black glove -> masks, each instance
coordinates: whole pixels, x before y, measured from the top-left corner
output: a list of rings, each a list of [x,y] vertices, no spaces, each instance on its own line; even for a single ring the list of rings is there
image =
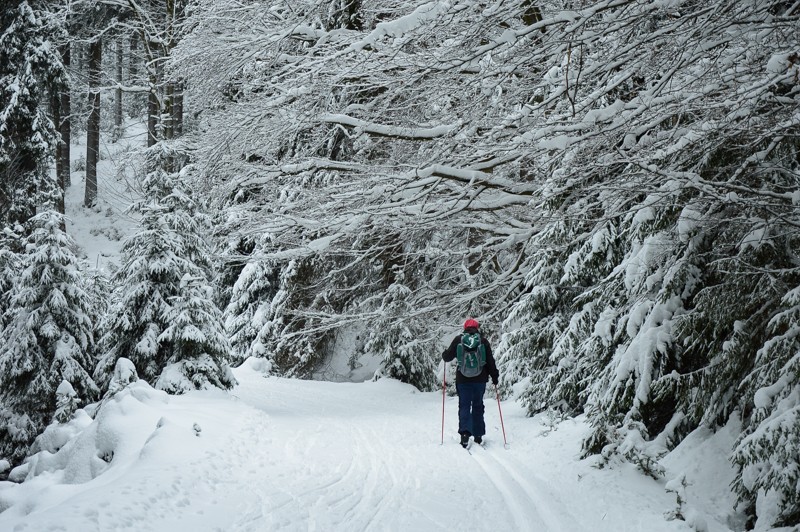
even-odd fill
[[[498,378],[494,377],[492,377],[492,381],[493,385],[497,386],[498,384]]]

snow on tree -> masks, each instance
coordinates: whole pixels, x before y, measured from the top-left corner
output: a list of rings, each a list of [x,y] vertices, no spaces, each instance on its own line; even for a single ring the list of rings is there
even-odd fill
[[[54,421],[61,423],[68,422],[78,407],[77,393],[72,386],[67,380],[63,380],[56,390],[56,409],[54,415]]]
[[[170,392],[177,393],[214,386],[228,388],[234,383],[228,367],[230,346],[222,328],[222,316],[213,299],[211,253],[203,233],[209,230],[206,217],[191,198],[184,193],[171,175],[157,167],[147,177],[143,185],[146,198],[135,207],[141,215],[140,230],[123,243],[123,263],[113,280],[115,287],[110,307],[103,325],[102,354],[95,371],[97,380],[107,387],[118,359],[125,357],[133,362],[141,379],[161,385]]]
[[[206,114],[209,125],[199,130],[199,145],[209,144],[212,135],[228,134],[230,150],[204,150],[201,155],[206,168],[228,167],[237,178],[220,180],[215,172],[203,177],[203,183],[211,183],[219,205],[236,217],[248,212],[251,219],[242,232],[277,235],[275,244],[283,269],[293,260],[313,252],[319,267],[312,278],[317,297],[296,298],[296,302],[328,301],[333,309],[349,308],[354,316],[369,312],[356,304],[381,293],[388,285],[383,278],[395,263],[411,265],[407,279],[424,270],[420,285],[429,279],[441,279],[442,293],[435,305],[430,306],[427,318],[439,322],[462,316],[470,304],[490,305],[490,295],[474,296],[462,293],[454,278],[469,276],[471,282],[484,271],[492,272],[504,258],[478,252],[483,231],[495,218],[481,198],[471,198],[462,190],[452,191],[451,202],[431,201],[423,217],[414,205],[403,213],[404,197],[426,194],[426,185],[405,192],[401,187],[414,181],[420,173],[407,170],[414,160],[430,155],[428,140],[444,137],[452,128],[391,127],[368,123],[342,114],[350,107],[361,107],[383,92],[369,87],[382,82],[371,78],[375,65],[392,55],[388,50],[373,62],[369,52],[355,51],[371,62],[355,61],[365,81],[344,79],[338,62],[315,65],[306,70],[302,63],[271,64],[271,53],[285,59],[285,53],[318,55],[304,43],[320,38],[320,45],[346,50],[349,42],[325,40],[326,31],[309,29],[330,25],[316,18],[318,12],[311,3],[299,10],[276,4],[274,13],[282,16],[266,15],[264,34],[255,34],[253,64],[243,64],[215,54],[213,49],[218,33],[198,18],[198,29],[178,48],[176,68],[184,68],[192,96],[212,109],[224,105],[231,112]],[[390,101],[375,103],[396,121],[424,120],[432,107],[410,95],[403,95],[402,111],[394,111]],[[329,313],[292,304],[289,311],[316,317],[314,331],[331,330],[353,320],[340,318],[339,311]],[[247,31],[247,20],[256,14],[228,10],[225,3],[204,6],[224,18],[227,32]],[[474,204],[485,210],[485,220],[445,223],[445,213],[458,213],[459,207]],[[195,79],[188,68],[198,62],[215,65],[213,78]],[[384,209],[396,215],[397,220],[370,215],[372,203],[383,198],[391,199]],[[264,96],[292,91],[290,85],[313,88],[313,92],[286,99]],[[382,7],[362,2],[363,20],[375,21],[381,15]],[[271,40],[299,23],[298,32],[289,39]],[[409,21],[422,14],[406,3],[398,13],[410,10]],[[401,80],[412,66],[405,66],[392,75]],[[436,170],[429,168],[424,178],[432,184],[439,179],[430,175]],[[398,232],[396,226],[417,223],[421,226]],[[451,241],[462,247],[455,254],[446,249]],[[356,290],[349,288],[350,279],[362,280]],[[454,110],[437,104],[454,121]],[[432,225],[443,228],[441,237],[430,229]],[[351,37],[356,41],[366,36],[356,32]],[[279,77],[286,86],[271,86]],[[415,260],[404,260],[403,254],[414,254]],[[275,78],[273,67],[284,73]]]
[[[0,235],[0,332],[4,328],[6,312],[9,308],[10,304],[10,298],[12,297],[14,284],[17,280],[17,272],[21,271],[19,254],[18,252],[22,245],[22,238],[20,235],[23,231],[22,226],[17,226],[15,231],[8,227],[4,227]]]
[[[109,382],[108,386],[102,401],[105,401],[128,386],[130,384],[139,380],[138,374],[132,361],[124,357],[117,359],[112,373]]]
[[[395,271],[395,282],[389,286],[376,312],[378,319],[371,320],[364,347],[365,352],[379,354],[382,358],[381,367],[376,371],[375,378],[390,377],[413,385],[423,391],[432,391],[437,385],[436,373],[438,366],[433,359],[438,353],[420,332],[424,325],[414,318],[413,311],[410,303],[412,291],[404,282],[402,269],[398,268]]]
[[[76,399],[84,404],[94,399],[99,391],[90,374],[93,364],[94,336],[89,307],[93,304],[83,289],[79,262],[72,250],[76,245],[61,229],[61,214],[48,210],[30,219],[32,229],[24,252],[19,258],[21,272],[15,284],[4,319],[6,326],[0,337],[0,407],[7,422],[0,431],[0,454],[17,461],[24,456],[27,446],[52,418],[56,410],[56,391],[63,381],[68,382],[77,394]]]
[[[258,329],[244,355],[267,359],[270,363],[270,372],[288,377],[308,378],[315,366],[324,355],[323,340],[324,335],[314,332],[314,317],[294,309],[310,310],[307,300],[309,296],[305,288],[313,278],[313,259],[299,259],[290,261],[281,268],[277,278],[275,291],[261,299],[251,322]]]
[[[164,316],[168,326],[158,337],[159,344],[171,345],[171,355],[155,386],[170,393],[183,393],[192,389],[229,388],[236,382],[227,364],[231,347],[222,325],[222,316],[213,299],[213,290],[205,276],[192,277],[191,273],[186,272],[180,282],[178,295],[172,297]]]
[[[753,391],[753,418],[749,430],[741,436],[732,458],[740,473],[734,485],[735,490],[742,500],[755,502],[758,509],[758,522],[770,526],[791,526],[797,522],[800,509],[797,487],[799,477],[797,461],[800,454],[800,367],[800,287],[795,287],[784,295],[781,302],[782,310],[771,318],[768,325],[773,336],[757,351],[754,369],[744,380],[743,384],[746,389]]]
[[[44,112],[43,106],[47,89],[60,87],[65,81],[64,69],[59,54],[50,41],[55,29],[43,23],[43,19],[27,1],[12,0],[4,3],[0,11],[0,219],[3,224],[25,222],[35,214],[38,206],[45,201],[55,201],[61,194],[46,167],[56,147],[55,127]]]
[[[262,358],[269,358],[261,343],[254,343],[266,321],[268,312],[266,307],[278,293],[278,266],[273,261],[259,260],[254,257],[242,269],[231,290],[230,300],[224,312],[225,326],[233,351],[233,357],[240,362],[251,356]],[[268,245],[258,244],[252,254],[257,257]],[[269,235],[265,235],[261,240],[270,241]]]

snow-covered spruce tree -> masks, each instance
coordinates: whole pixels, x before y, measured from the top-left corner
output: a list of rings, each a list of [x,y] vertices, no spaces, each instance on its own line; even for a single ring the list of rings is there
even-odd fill
[[[221,313],[214,301],[213,289],[205,275],[197,275],[203,272],[186,272],[180,281],[179,293],[171,298],[169,307],[164,316],[168,326],[158,337],[159,344],[170,346],[171,352],[166,365],[154,387],[174,394],[183,393],[195,389],[208,389],[212,387],[228,389],[236,382],[228,366],[231,347],[223,327]]]
[[[798,338],[800,334],[800,289],[796,286],[781,299],[782,311],[770,319],[769,330],[772,337],[756,352],[755,369],[744,381],[746,388],[755,389],[751,427],[738,442],[733,458],[740,472],[734,487],[741,500],[761,502],[767,516],[758,515],[759,520],[779,526],[792,526],[800,522],[800,498],[797,487],[799,478],[797,463],[800,452],[800,388],[797,381],[800,374],[800,352]]]
[[[10,304],[10,299],[13,295],[13,287],[18,277],[18,272],[21,270],[18,250],[23,244],[22,238],[19,234],[23,232],[22,226],[17,226],[16,232],[9,227],[4,227],[0,235],[0,332],[4,328],[6,312],[9,308]]]
[[[265,352],[261,343],[253,343],[266,323],[268,312],[267,307],[278,292],[278,266],[272,261],[257,258],[264,249],[269,249],[269,245],[257,244],[248,261],[242,269],[231,290],[230,300],[224,312],[225,329],[230,341],[234,360],[240,362],[251,356],[262,358],[269,358],[269,354]],[[270,241],[269,235],[265,235],[261,240]]]
[[[11,0],[0,6],[0,220],[2,224],[24,223],[35,214],[38,206],[47,199],[55,200],[60,193],[56,190],[54,180],[49,176],[47,165],[55,149],[55,135],[53,123],[46,116],[43,105],[47,89],[58,90],[66,81],[59,53],[49,40],[57,29],[44,25],[42,19],[27,1]]]
[[[324,356],[325,334],[315,331],[315,318],[312,314],[314,293],[308,290],[309,285],[313,285],[315,279],[316,263],[312,257],[292,259],[282,265],[277,276],[276,290],[272,294],[268,294],[260,301],[253,324],[258,326],[258,330],[247,351],[246,355],[269,359],[273,373],[288,377],[307,378]]]
[[[0,455],[19,462],[34,437],[52,420],[56,407],[56,392],[62,381],[67,381],[74,390],[80,403],[85,404],[96,398],[99,391],[91,376],[94,348],[93,324],[89,317],[91,300],[83,290],[79,261],[72,251],[75,244],[60,228],[63,221],[58,213],[48,210],[30,219],[32,229],[25,251],[19,258],[21,273],[15,284],[5,319],[7,325],[0,336],[0,404],[5,422],[0,430]]]
[[[599,281],[611,272],[620,242],[613,220],[599,226],[590,238],[585,237],[586,227],[580,217],[546,225],[529,245],[532,258],[525,282],[526,292],[513,307],[505,322],[506,332],[497,348],[501,375],[505,384],[513,384],[525,379],[529,382],[520,398],[531,415],[547,409],[556,409],[565,414],[574,414],[583,410],[588,394],[589,373],[602,361],[608,362],[612,354],[611,327],[614,316],[612,294],[606,294],[599,303],[593,300],[592,291]]]
[[[437,385],[436,371],[438,367],[433,357],[439,353],[436,349],[431,350],[431,342],[427,341],[427,335],[422,333],[425,324],[414,318],[412,304],[412,290],[405,284],[403,270],[399,267],[394,270],[394,281],[388,288],[376,311],[378,318],[370,321],[364,347],[365,352],[379,354],[382,358],[381,365],[375,374],[375,378],[390,377],[412,385],[422,391],[432,391]]]
[[[107,386],[117,360],[121,357],[129,358],[136,366],[139,376],[173,393],[213,386],[229,388],[234,382],[228,367],[230,346],[222,326],[222,314],[213,302],[210,250],[204,236],[208,230],[206,217],[191,198],[182,191],[176,182],[177,177],[156,169],[149,174],[143,184],[145,199],[134,208],[141,214],[140,230],[123,244],[123,263],[113,280],[115,287],[107,317],[103,324],[102,353],[95,371],[97,381]]]
[[[584,19],[569,36],[551,32],[541,40],[545,52],[552,36],[572,49],[541,88],[542,104],[534,107],[531,116],[546,109],[536,135],[551,152],[537,161],[555,169],[539,190],[546,225],[526,244],[532,257],[556,265],[573,289],[552,348],[533,363],[533,382],[579,382],[577,407],[586,408],[596,429],[586,443],[588,452],[621,453],[657,474],[656,460],[700,423],[715,429],[735,414],[743,417],[745,432],[733,458],[741,469],[736,491],[763,525],[797,524],[796,481],[778,471],[795,471],[797,462],[791,445],[785,455],[778,442],[795,431],[796,380],[780,380],[781,370],[792,368],[796,344],[786,314],[792,304],[791,290],[797,285],[797,212],[794,192],[798,184],[796,139],[784,132],[798,128],[790,113],[797,101],[797,62],[791,59],[797,40],[786,4],[715,2],[713,17],[695,12],[688,1],[668,15],[656,4],[620,5],[598,16],[591,8],[578,13]],[[539,286],[532,285],[507,324],[511,331],[505,359],[513,364],[527,356],[526,345],[535,345],[538,331],[514,326],[539,321],[535,306],[525,307]],[[526,397],[532,410],[548,404],[551,388],[530,387]],[[571,246],[549,239],[566,225],[575,225]],[[708,64],[720,65],[725,73],[710,85]],[[621,17],[638,21],[620,27],[609,22]],[[780,454],[783,468],[773,466],[768,453]],[[620,70],[618,76],[603,73],[610,63]],[[730,101],[743,102],[737,113],[730,114]],[[567,137],[559,124],[572,123]],[[772,20],[767,29],[754,21]],[[736,27],[737,40],[726,37]]]

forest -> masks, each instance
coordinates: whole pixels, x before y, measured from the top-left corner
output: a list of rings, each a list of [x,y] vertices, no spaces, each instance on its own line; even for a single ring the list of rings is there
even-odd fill
[[[741,432],[728,458],[738,472],[731,488],[746,515],[779,526],[800,525],[800,0],[5,0],[0,13],[0,459],[19,465],[45,427],[108,395],[117,360],[129,358],[142,378],[168,393],[236,385],[230,370],[251,356],[265,360],[274,375],[307,380],[344,340],[352,368],[371,355],[382,360],[374,378],[396,378],[426,392],[442,388],[441,340],[473,316],[492,340],[505,396],[516,396],[531,415],[546,411],[564,418],[586,413],[594,430],[583,443],[584,456],[599,455],[609,464],[624,459],[657,479],[660,459],[699,426],[714,430],[738,420]],[[72,138],[86,135],[84,208],[95,207],[100,138],[114,141],[131,118],[147,125],[146,143],[126,155],[125,166],[142,197],[129,208],[140,222],[114,272],[101,272],[80,256],[64,222],[64,191],[76,169]]]

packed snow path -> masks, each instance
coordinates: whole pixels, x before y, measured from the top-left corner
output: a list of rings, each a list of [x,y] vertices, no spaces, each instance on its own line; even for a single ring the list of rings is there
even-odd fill
[[[310,383],[289,383],[275,380],[266,396],[263,387],[244,382],[236,393],[243,401],[255,407],[240,422],[245,437],[232,437],[230,469],[245,467],[235,475],[247,479],[254,493],[235,528],[245,529],[296,530],[308,526],[308,530],[469,530],[475,525],[475,511],[482,519],[507,529],[574,530],[559,503],[534,477],[518,473],[517,463],[498,456],[504,453],[501,436],[494,434],[486,449],[473,448],[472,456],[459,447],[449,435],[455,430],[449,425],[445,446],[441,446],[440,415],[433,406],[430,394],[416,394],[409,387],[387,381],[377,385]],[[248,467],[248,456],[260,466]],[[449,401],[450,414],[454,417],[454,401]]]
[[[455,441],[457,399],[447,397],[445,442],[441,445],[441,393],[420,393],[409,386],[390,380],[361,384],[287,380],[269,377],[244,366],[235,372],[240,383],[232,392],[199,392],[171,398],[144,385],[116,406],[119,412],[84,429],[92,454],[113,445],[117,454],[100,474],[79,473],[82,451],[76,450],[55,471],[47,471],[20,485],[0,486],[0,531],[66,531],[368,531],[506,530],[511,531],[658,530],[688,530],[684,522],[664,520],[663,512],[674,507],[674,499],[660,485],[625,466],[601,471],[576,458],[586,426],[581,421],[566,421],[553,432],[540,420],[527,418],[513,402],[502,403],[511,449],[504,449],[496,401],[487,397],[487,448],[474,446],[470,455]],[[136,433],[125,446],[108,434]]]

